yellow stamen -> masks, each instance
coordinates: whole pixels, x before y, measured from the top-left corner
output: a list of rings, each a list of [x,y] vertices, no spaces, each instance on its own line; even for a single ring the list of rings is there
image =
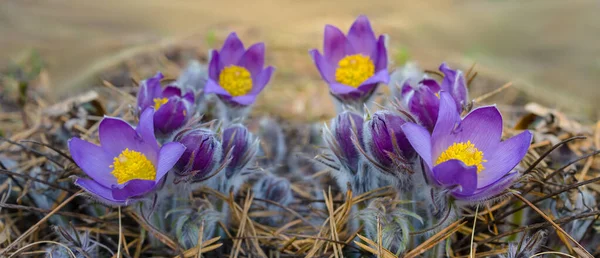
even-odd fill
[[[456,159],[461,161],[468,166],[477,166],[477,173],[481,172],[484,168],[483,163],[488,161],[484,159],[484,156],[483,152],[476,148],[474,144],[469,141],[465,142],[455,143],[446,149],[438,158],[434,164],[437,165],[444,162],[452,159]]]
[[[147,159],[145,155],[139,152],[130,150],[128,148],[121,152],[119,156],[114,158],[114,161],[110,168],[113,168],[112,175],[116,177],[118,184],[122,184],[131,180],[136,179],[151,180],[155,180],[156,175],[156,171],[154,166],[151,161]]]
[[[375,71],[375,67],[372,61],[369,57],[361,54],[357,54],[344,57],[339,61],[335,76],[337,82],[356,88],[362,83],[372,76]]]
[[[154,110],[157,111],[160,107],[168,102],[168,98],[155,98],[153,99],[154,103]]]
[[[231,96],[239,96],[246,95],[252,88],[253,84],[251,74],[247,69],[236,65],[232,65],[224,68],[221,72],[219,78],[219,85],[225,89]]]

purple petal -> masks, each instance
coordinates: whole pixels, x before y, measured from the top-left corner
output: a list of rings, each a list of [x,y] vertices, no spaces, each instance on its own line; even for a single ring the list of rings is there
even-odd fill
[[[423,127],[419,125],[412,123],[406,123],[401,127],[404,132],[409,142],[414,149],[429,167],[429,168],[433,168],[432,162],[431,137],[428,131]]]
[[[352,25],[349,31],[347,38],[348,42],[352,45],[354,50],[358,53],[370,56],[375,49],[376,45],[376,38],[369,21],[367,17],[361,14],[355,21]]]
[[[426,87],[430,89],[429,90],[435,93],[439,93],[440,89],[441,91],[441,87],[438,83],[438,82],[432,79],[424,79],[419,83]]]
[[[109,167],[113,162],[113,157],[106,153],[101,147],[78,138],[72,138],[68,143],[70,152],[73,159],[76,163],[85,173],[104,187],[109,187],[117,183],[116,179],[110,172],[113,170]]]
[[[161,98],[162,97],[165,98],[173,97],[171,96],[176,96],[181,97],[182,93],[180,88],[173,86],[168,86],[163,90]]]
[[[126,201],[135,197],[140,196],[153,190],[156,185],[156,182],[152,180],[132,179],[124,184],[123,188],[115,188],[111,189],[112,197],[113,199],[121,201]]]
[[[331,64],[326,61],[324,57],[320,54],[318,50],[314,49],[310,51],[310,53],[316,66],[320,73],[322,78],[328,83],[336,82],[335,81],[335,69]]]
[[[238,65],[243,67],[247,69],[252,75],[256,75],[263,70],[265,55],[265,47],[264,43],[257,43],[248,48],[239,61]]]
[[[387,84],[389,81],[390,76],[387,70],[388,69],[384,69],[379,71],[369,78],[362,83],[361,84],[358,88],[363,87],[361,86],[366,85],[378,83],[383,83]]]
[[[137,97],[137,103],[139,110],[143,110],[148,107],[153,106],[154,102],[153,103],[154,98],[160,97],[161,91],[161,87],[160,80],[164,77],[159,71],[155,76],[142,81]]]
[[[153,147],[155,142],[146,142],[143,137],[139,134],[126,122],[118,118],[106,117],[100,122],[99,129],[99,139],[102,147],[107,153],[113,157],[118,157],[122,151],[127,148],[131,150],[141,152],[154,164],[156,163],[157,154]],[[145,121],[151,121],[150,119]]]
[[[478,108],[470,112],[458,125],[454,131],[455,135],[455,142],[465,142],[470,141],[480,150],[484,151],[484,158],[487,158],[486,154],[490,154],[497,146],[501,139],[503,127],[502,122],[502,116],[499,111],[495,106],[487,106]]]
[[[228,92],[217,83],[218,82],[212,79],[208,79],[205,86],[204,93],[208,94],[210,93],[219,94],[217,95],[231,96],[229,92]]]
[[[253,104],[258,96],[259,95],[242,95],[244,96],[231,97],[229,100],[241,105],[246,106]]]
[[[528,151],[532,138],[532,134],[528,130],[521,133],[504,141],[499,143],[491,156],[485,159],[489,161],[483,164],[485,169],[479,173],[478,188],[482,188],[487,186],[501,178],[508,173],[521,161]]]
[[[412,95],[408,99],[407,107],[410,112],[418,118],[418,122],[430,131],[433,131],[434,126],[438,118],[439,108],[440,101],[433,91],[431,91],[429,87],[424,87],[422,86],[418,89],[413,91]]]
[[[455,108],[455,104],[454,100],[448,92],[442,91],[440,93],[440,100],[439,111],[437,121],[433,130],[432,135],[432,144],[433,142],[432,151],[433,151],[432,155],[433,159],[437,159],[438,156],[451,145],[455,143],[455,139],[451,135],[457,123],[460,122],[460,115]]]
[[[220,69],[219,64],[220,63],[219,52],[215,50],[212,50],[210,63],[208,68],[209,78],[215,81],[219,80]]]
[[[250,91],[248,95],[256,95],[260,93],[263,90],[270,80],[275,70],[275,68],[271,66],[268,66],[268,67],[261,71],[253,80],[253,86],[251,91]]]
[[[219,56],[220,61],[220,65],[219,70],[221,70],[221,65],[224,67],[237,64],[240,59],[245,51],[243,44],[234,31],[228,37],[224,43],[220,52],[219,50],[220,58]]]
[[[378,40],[376,46],[375,50],[373,54],[371,54],[371,60],[376,63],[374,63],[376,72],[377,71],[379,71],[383,69],[387,70],[388,64],[388,59],[387,50],[385,44],[386,37],[383,35],[381,35]]]
[[[347,41],[344,33],[337,28],[330,25],[326,25],[324,33],[324,43],[323,50],[325,59],[332,65],[337,64],[346,54],[347,45]]]
[[[154,151],[158,153],[159,147],[154,131],[154,110],[151,108],[144,110],[144,111],[140,117],[138,125],[135,130],[148,144]]]
[[[181,98],[177,97],[171,97],[166,104],[162,105],[159,109],[155,114],[154,124],[154,128],[163,134],[168,134],[178,129],[186,123],[188,117],[188,112],[186,103]]]
[[[173,167],[182,155],[185,150],[185,146],[180,143],[176,142],[171,142],[164,145],[161,149],[159,154],[159,158],[157,167],[156,182],[162,179],[167,172]]]
[[[190,91],[189,91],[182,97],[189,102],[191,103],[189,104],[194,104],[195,102],[195,97],[194,92]]]
[[[507,175],[483,188],[477,189],[474,193],[470,194],[466,194],[454,192],[453,195],[456,199],[469,202],[480,201],[484,201],[496,197],[511,186],[519,177],[519,173],[514,172]]]
[[[119,200],[117,200],[112,197],[112,193],[111,189],[105,187],[93,180],[81,178],[77,178],[74,183],[76,185],[80,187],[88,193],[92,195],[95,199],[101,202],[109,205],[120,206],[126,205],[126,202]]]
[[[333,93],[335,95],[341,95],[359,91],[358,89],[353,87],[349,86],[339,83],[335,82],[337,83],[330,83],[329,86],[331,93]]]
[[[469,195],[475,192],[477,188],[477,167],[473,166],[467,167],[462,161],[456,160],[449,160],[435,166],[433,169],[433,175],[437,182],[446,187],[450,187],[459,185],[461,189],[454,190],[453,193],[458,193],[464,195]]]
[[[468,91],[466,87],[465,79],[462,71],[458,70],[452,70],[446,63],[442,63],[439,68],[440,71],[444,73],[444,79],[441,84],[442,90],[449,92],[456,101],[457,109],[459,112],[462,111],[462,106],[466,105],[468,96]]]

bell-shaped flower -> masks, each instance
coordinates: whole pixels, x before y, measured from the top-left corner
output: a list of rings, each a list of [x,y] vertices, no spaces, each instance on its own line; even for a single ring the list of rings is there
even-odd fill
[[[176,142],[172,142],[159,146],[154,133],[154,112],[153,108],[148,108],[141,114],[138,127],[134,128],[126,122],[118,118],[106,117],[99,124],[99,136],[100,146],[77,138],[72,138],[68,144],[71,155],[75,163],[91,178],[76,178],[75,183],[99,201],[106,204],[119,206],[128,205],[144,197],[155,189],[159,183],[173,167],[185,150],[185,146]]]
[[[366,121],[363,130],[363,137],[367,152],[379,169],[387,172],[408,166],[409,161],[415,156],[415,152],[405,135],[402,127],[407,121],[401,116],[385,110],[381,110],[374,113],[371,117],[371,119]]]
[[[362,155],[359,150],[355,145],[355,143],[359,143],[363,149],[364,148],[364,144],[362,140],[363,130],[363,124],[364,120],[362,116],[350,111],[345,111],[337,116],[337,117],[331,120],[331,128],[326,130],[325,141],[328,147],[341,165],[343,170],[352,174],[356,174],[359,169],[359,163]]]
[[[214,173],[217,173],[221,163],[222,155],[221,144],[214,132],[207,129],[198,128],[198,129],[185,130],[179,133],[174,137],[174,141],[181,143],[187,148],[175,166],[175,174],[183,178],[184,182],[190,178],[194,181],[202,181]]]
[[[258,141],[255,140],[253,136],[246,127],[240,124],[235,124],[226,128],[223,132],[221,138],[223,157],[231,156],[229,162],[227,165],[225,174],[226,178],[230,178],[244,170],[254,159],[258,151]]]

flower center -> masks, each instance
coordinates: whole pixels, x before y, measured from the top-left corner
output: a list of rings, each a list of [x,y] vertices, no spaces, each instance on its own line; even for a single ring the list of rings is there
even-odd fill
[[[372,76],[374,75],[375,69],[373,62],[371,61],[369,57],[361,54],[357,54],[344,57],[344,58],[339,61],[335,76],[337,82],[356,88],[362,83]]]
[[[455,143],[446,149],[438,158],[435,163],[437,165],[444,162],[449,160],[456,159],[461,161],[468,166],[477,166],[477,173],[481,172],[484,168],[483,163],[488,161],[483,158],[483,152],[476,148],[474,144],[469,141],[465,142]]]
[[[252,88],[253,84],[251,75],[249,71],[245,68],[236,65],[232,65],[224,68],[221,72],[219,78],[219,85],[225,89],[230,95],[235,97],[244,95],[248,93]]]
[[[130,150],[128,148],[121,152],[119,156],[114,158],[114,163],[109,167],[113,168],[112,175],[116,177],[118,184],[122,184],[131,180],[136,179],[151,180],[155,180],[156,175],[156,171],[154,166],[151,161],[147,159],[145,155],[139,152]]]
[[[153,99],[154,103],[154,108],[156,112],[160,107],[168,102],[168,98],[155,98]]]

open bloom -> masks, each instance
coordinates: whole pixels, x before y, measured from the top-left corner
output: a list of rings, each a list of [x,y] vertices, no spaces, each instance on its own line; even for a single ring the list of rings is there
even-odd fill
[[[501,114],[495,106],[486,106],[475,109],[462,119],[456,109],[456,103],[450,93],[443,91],[440,94],[440,107],[437,121],[432,134],[422,126],[412,123],[406,123],[402,127],[410,143],[423,160],[430,179],[434,185],[450,190],[451,195],[458,200],[471,201],[478,201],[485,200],[495,197],[511,185],[517,178],[518,174],[512,170],[524,157],[530,145],[532,135],[529,131],[525,131],[504,141],[501,140],[503,126]]]
[[[246,50],[236,33],[231,33],[226,40],[220,51],[213,50],[211,54],[211,58],[208,69],[209,77],[205,86],[205,93],[212,93],[216,94],[227,103],[245,106],[251,105],[269,81],[274,71],[272,65],[264,69],[265,51],[265,47],[264,43],[258,43],[251,46]]]
[[[414,115],[418,122],[432,132],[437,120],[440,100],[439,95],[442,90],[450,93],[456,104],[456,109],[458,113],[462,112],[468,103],[468,93],[465,82],[465,78],[460,70],[451,70],[446,63],[442,63],[438,69],[445,75],[440,85],[437,81],[430,78],[420,72],[415,72],[415,66],[407,65],[404,69],[394,72],[405,76],[400,76],[402,81],[399,81],[401,87],[400,96],[397,96],[407,110]]]
[[[159,71],[155,76],[143,81],[142,82],[137,97],[137,103],[140,113],[149,107],[153,107],[155,111],[154,116],[154,127],[160,134],[168,134],[178,129],[186,123],[189,118],[193,115],[193,107],[195,99],[193,92],[189,91],[183,96],[180,88],[172,86],[168,86],[163,89],[161,87],[160,80],[164,77]]]
[[[210,130],[198,128],[181,132],[175,136],[174,141],[179,142],[187,148],[175,166],[177,168],[174,173],[186,180],[193,176],[193,181],[202,181],[216,171],[221,160],[221,144],[214,133]]]
[[[104,117],[99,126],[99,134],[100,146],[77,138],[72,138],[68,143],[70,152],[75,162],[90,178],[76,178],[75,183],[93,196],[99,201],[111,205],[128,205],[152,191],[179,159],[186,148],[181,144],[175,142],[167,143],[160,148],[154,134],[154,112],[152,108],[148,108],[141,115],[139,125],[135,129],[126,122],[118,118]]]
[[[387,52],[385,44],[385,36],[382,35],[377,39],[366,16],[359,16],[352,25],[346,37],[343,32],[334,26],[328,25],[325,28],[324,37],[323,56],[315,49],[311,50],[310,53],[322,77],[329,85],[331,93],[344,102],[350,101],[354,102],[358,100],[363,102],[371,96],[379,83],[388,83],[389,77],[387,68],[388,62]]]
[[[369,154],[378,163],[377,165],[382,166],[385,170],[394,169],[396,164],[405,163],[416,154],[408,141],[401,126],[406,123],[404,118],[389,111],[382,110],[374,113],[371,119],[365,122],[364,129],[364,143]]]

